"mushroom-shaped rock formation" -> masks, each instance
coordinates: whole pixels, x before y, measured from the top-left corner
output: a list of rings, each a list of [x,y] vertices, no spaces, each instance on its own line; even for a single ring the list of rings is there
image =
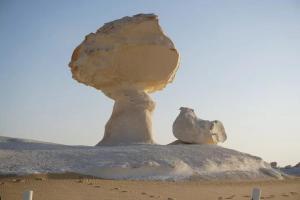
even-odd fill
[[[171,40],[164,34],[158,22],[158,17],[153,14],[139,14],[132,17],[126,17],[107,23],[94,33],[90,33],[80,45],[74,50],[71,61],[69,65],[74,79],[81,83],[91,86],[101,91],[107,96],[115,100],[113,111],[111,116],[105,127],[104,139],[98,144],[109,145],[145,143],[153,143],[152,134],[152,122],[151,117],[155,104],[148,94],[162,89],[173,80],[179,64],[179,54]]]
[[[209,121],[200,119],[195,115],[194,110],[186,107],[180,107],[180,113],[176,119],[173,124],[173,134],[179,141],[172,144],[180,144],[180,141],[183,143],[198,144],[216,144],[220,142],[224,142],[227,138],[223,124],[219,121]]]

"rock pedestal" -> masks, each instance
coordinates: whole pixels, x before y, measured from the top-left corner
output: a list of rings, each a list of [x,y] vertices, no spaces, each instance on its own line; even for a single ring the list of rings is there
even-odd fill
[[[128,90],[120,95],[118,99],[115,99],[115,101],[112,114],[110,118],[105,127],[105,133],[102,141],[97,144],[100,145],[119,145],[133,143],[146,143],[150,144],[154,143],[152,136],[152,113],[155,107],[155,103],[151,99],[149,95],[143,91]]]

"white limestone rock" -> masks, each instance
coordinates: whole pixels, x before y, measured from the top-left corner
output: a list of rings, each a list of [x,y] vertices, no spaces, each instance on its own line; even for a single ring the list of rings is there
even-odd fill
[[[199,119],[195,114],[193,109],[182,107],[180,108],[180,113],[176,119],[173,124],[173,133],[176,138],[181,141],[185,143],[196,144],[216,144],[220,142],[224,142],[227,138],[223,124],[219,121],[215,120],[216,121],[211,121]]]
[[[20,175],[43,173],[61,173],[70,172],[108,179],[125,179],[148,180],[218,180],[249,180],[276,179],[283,179],[286,175],[276,169],[271,168],[271,166],[260,158],[249,154],[226,148],[216,145],[143,145],[131,145],[102,147],[84,146],[73,146],[63,145],[12,138],[0,137],[0,175],[9,175],[13,174]],[[285,170],[291,173],[295,174],[299,168],[293,168]]]
[[[187,143],[180,140],[176,140],[166,145],[183,145],[190,144],[192,143]]]
[[[152,113],[155,107],[155,104],[147,93],[142,91],[130,90],[120,92],[120,95],[116,101],[114,105],[112,114],[108,122],[106,123],[104,136],[102,140],[97,145],[117,145],[136,144],[141,143],[146,144],[150,144],[154,143],[152,136]]]
[[[71,61],[69,65],[74,79],[81,83],[91,86],[101,91],[107,96],[115,101],[113,112],[110,119],[106,125],[104,137],[100,144],[110,145],[144,143],[153,143],[152,134],[152,112],[155,108],[155,104],[148,94],[162,89],[173,80],[179,64],[179,54],[171,40],[164,34],[158,22],[158,17],[153,14],[140,14],[132,17],[126,17],[107,23],[95,33],[90,33],[80,45],[74,50]]]

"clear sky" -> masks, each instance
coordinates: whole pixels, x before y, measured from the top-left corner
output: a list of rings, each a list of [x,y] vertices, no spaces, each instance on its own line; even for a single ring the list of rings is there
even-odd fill
[[[68,65],[72,52],[88,33],[94,32],[106,22],[139,13],[154,13],[159,15],[160,23],[164,31],[174,42],[181,55],[181,64],[173,83],[168,85],[164,90],[151,95],[157,104],[153,119],[155,140],[161,144],[166,144],[175,140],[172,133],[172,124],[179,112],[178,107],[185,106],[193,108],[200,118],[212,120],[217,119],[224,123],[229,138],[222,146],[257,155],[268,161],[278,161],[280,165],[295,164],[300,160],[300,1],[279,0],[227,1],[146,1],[142,0],[72,1],[54,0],[28,1],[0,0],[0,135],[4,136],[28,138],[67,144],[94,145],[102,138],[105,124],[112,111],[113,101],[95,89],[78,83],[72,79]]]

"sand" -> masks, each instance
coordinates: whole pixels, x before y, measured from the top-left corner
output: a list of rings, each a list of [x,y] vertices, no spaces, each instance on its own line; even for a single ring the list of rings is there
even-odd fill
[[[277,200],[281,199],[288,200],[300,200],[300,178],[279,181],[244,181],[240,182],[236,181],[209,182],[201,181],[182,181],[178,182],[158,181],[149,181],[107,180],[73,174],[63,174],[57,175],[54,174],[50,175],[35,175],[19,177],[0,177],[0,193],[2,200],[17,200],[22,198],[23,191],[30,190],[34,190],[34,200],[65,200],[69,199],[74,200],[136,200],[158,199],[173,200],[189,200],[198,199],[207,200],[214,199],[219,200],[224,199],[250,199],[251,191],[253,187],[258,187],[262,189],[262,199],[272,199]]]

